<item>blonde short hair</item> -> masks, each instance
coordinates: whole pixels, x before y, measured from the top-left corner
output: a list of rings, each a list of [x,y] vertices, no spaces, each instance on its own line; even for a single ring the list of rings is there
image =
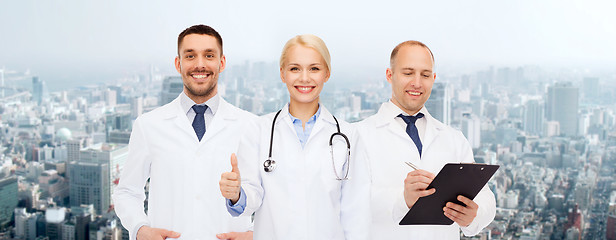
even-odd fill
[[[288,52],[291,47],[298,45],[311,48],[317,51],[321,55],[325,62],[327,66],[329,72],[331,72],[331,60],[330,55],[328,49],[326,45],[322,39],[314,35],[310,34],[304,34],[302,35],[298,35],[288,40],[283,49],[280,58],[280,68],[283,68],[288,56]]]

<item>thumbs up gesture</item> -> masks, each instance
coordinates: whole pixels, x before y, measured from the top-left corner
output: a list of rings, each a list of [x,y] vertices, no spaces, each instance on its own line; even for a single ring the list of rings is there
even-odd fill
[[[231,160],[230,160],[232,168],[231,172],[226,172],[221,175],[221,179],[219,182],[221,192],[224,198],[230,199],[233,205],[239,200],[240,194],[241,181],[237,158],[235,154],[231,154]]]

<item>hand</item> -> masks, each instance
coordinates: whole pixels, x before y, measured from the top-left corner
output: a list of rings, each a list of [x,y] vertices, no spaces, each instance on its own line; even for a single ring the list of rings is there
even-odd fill
[[[236,240],[252,240],[253,238],[253,233],[252,231],[249,231],[245,232],[233,232],[218,234],[215,236],[219,239]]]
[[[179,238],[181,234],[179,233],[164,229],[157,228],[153,228],[143,225],[145,226],[140,227],[137,233],[136,239],[139,240],[163,240],[167,238]]]
[[[472,200],[461,195],[456,198],[467,206],[465,207],[461,205],[450,202],[446,203],[446,205],[443,209],[444,211],[444,215],[455,222],[462,227],[466,227],[470,225],[476,216],[478,209],[478,205]]]
[[[231,172],[226,172],[221,175],[221,179],[219,182],[221,192],[224,197],[230,200],[234,204],[239,200],[240,194],[241,180],[238,165],[237,159],[234,153],[231,156],[231,164],[232,168]]]
[[[435,176],[435,175],[430,172],[423,170],[419,169],[408,173],[406,178],[404,182],[404,197],[407,207],[410,208],[413,206],[420,197],[424,197],[432,194],[437,190],[433,188],[429,190],[426,190],[427,186],[431,183]]]

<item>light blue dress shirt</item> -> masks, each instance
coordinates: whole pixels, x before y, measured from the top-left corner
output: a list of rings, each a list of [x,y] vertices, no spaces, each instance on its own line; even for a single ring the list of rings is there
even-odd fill
[[[293,117],[289,111],[289,115],[291,119],[302,147],[302,149],[305,145],[316,122],[316,120],[320,114],[320,103],[317,111],[305,124],[305,128],[302,127],[302,122],[300,119]]]

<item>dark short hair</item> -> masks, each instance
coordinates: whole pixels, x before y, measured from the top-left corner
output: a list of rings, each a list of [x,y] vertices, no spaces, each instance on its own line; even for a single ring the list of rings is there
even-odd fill
[[[430,52],[433,62],[435,61],[434,58],[432,51],[430,50],[428,46],[423,43],[419,41],[411,40],[400,43],[396,46],[391,53],[390,58],[390,67],[393,67],[393,62],[399,50],[404,46],[413,46],[415,45],[420,46],[425,48]]]
[[[178,55],[179,57],[179,52],[180,46],[185,36],[189,35],[190,34],[195,34],[208,35],[214,37],[217,41],[220,48],[221,53],[220,51],[221,57],[223,53],[223,45],[222,38],[218,32],[216,30],[209,26],[201,24],[197,25],[194,25],[184,30],[179,34],[177,43],[178,45]]]

